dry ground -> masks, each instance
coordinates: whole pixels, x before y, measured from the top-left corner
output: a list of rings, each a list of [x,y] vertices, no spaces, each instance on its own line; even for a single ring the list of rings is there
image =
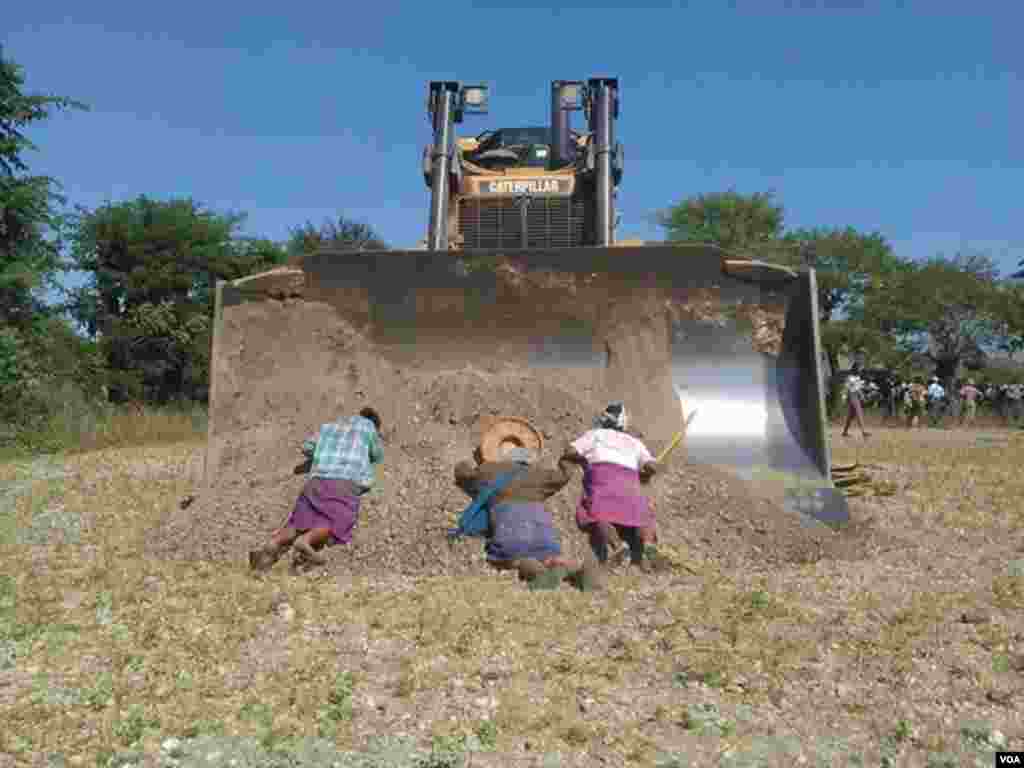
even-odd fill
[[[436,751],[418,765],[453,765],[458,753],[473,766],[856,766],[990,766],[993,747],[1024,748],[1024,441],[1012,433],[876,429],[871,440],[833,438],[835,462],[867,464],[879,494],[858,501],[858,512],[892,542],[869,558],[768,566],[751,559],[727,568],[694,540],[666,541],[674,569],[656,575],[617,571],[607,594],[531,593],[506,576],[371,579],[349,574],[291,574],[285,566],[257,579],[240,563],[171,561],[144,556],[147,536],[194,487],[202,467],[201,444],[105,451],[0,468],[0,765],[98,765],[131,753],[138,765],[189,765],[190,744],[225,745],[227,736],[251,737],[267,764],[286,765],[285,752],[328,745],[350,752],[379,750],[372,763],[349,757],[309,757],[310,765],[412,766],[410,746]]]

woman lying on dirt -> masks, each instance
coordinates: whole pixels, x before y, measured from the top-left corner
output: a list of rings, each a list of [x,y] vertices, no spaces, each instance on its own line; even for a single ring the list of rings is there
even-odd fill
[[[623,403],[611,403],[594,421],[595,428],[585,433],[566,448],[562,460],[580,463],[584,468],[583,494],[577,509],[576,520],[580,530],[588,534],[591,548],[600,563],[607,563],[614,530],[629,547],[632,565],[640,565],[646,554],[650,560],[655,556],[655,519],[648,500],[641,490],[640,482],[649,480],[657,470],[655,458],[640,440],[627,433],[628,418]]]
[[[375,481],[373,465],[382,462],[383,452],[380,440],[381,419],[373,408],[365,408],[348,420],[324,424],[302,444],[302,452],[312,463],[309,477],[285,526],[274,533],[266,545],[249,553],[250,566],[255,570],[264,571],[272,567],[293,544],[302,558],[310,564],[321,565],[327,562],[319,552],[324,546],[349,543],[358,517],[362,495],[369,491]]]
[[[561,461],[557,470],[547,470],[531,466],[536,459],[531,450],[518,447],[505,452],[502,461],[483,462],[478,451],[474,454],[475,462],[462,461],[454,468],[455,482],[467,495],[478,499],[489,489],[498,488],[485,503],[488,520],[485,551],[489,565],[500,570],[517,570],[520,580],[526,581],[531,589],[554,589],[567,580],[586,592],[599,586],[592,578],[593,572],[579,563],[562,557],[559,539],[552,517],[544,502],[563,488],[572,477],[568,462]],[[474,535],[474,531],[460,530],[456,533]]]

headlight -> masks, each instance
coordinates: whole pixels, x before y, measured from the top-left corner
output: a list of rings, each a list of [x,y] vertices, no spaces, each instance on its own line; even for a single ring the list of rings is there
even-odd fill
[[[465,86],[462,90],[462,100],[464,105],[472,110],[481,110],[486,108],[488,93],[487,86],[483,85],[477,85],[475,86]]]

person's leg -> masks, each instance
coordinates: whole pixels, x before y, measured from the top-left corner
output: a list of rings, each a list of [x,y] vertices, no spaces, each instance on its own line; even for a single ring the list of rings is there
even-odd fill
[[[630,561],[631,565],[638,565],[643,561],[644,547],[644,542],[639,528],[629,526],[617,525],[614,527],[620,538],[628,547],[630,556]]]
[[[861,403],[858,398],[854,398],[852,401],[854,412],[858,426],[864,437],[868,437],[870,434],[866,429],[865,425],[863,408]]]
[[[609,553],[609,546],[613,539],[613,528],[609,523],[597,522],[591,524],[588,528],[589,543],[592,551],[600,564],[607,564]]]
[[[529,582],[536,578],[546,570],[544,564],[534,559],[520,559],[513,562],[513,566],[517,572],[518,577],[520,581]]]
[[[845,425],[842,432],[842,436],[847,437],[849,432],[849,429],[854,419],[854,413],[853,402],[852,399],[848,401],[848,407]]]

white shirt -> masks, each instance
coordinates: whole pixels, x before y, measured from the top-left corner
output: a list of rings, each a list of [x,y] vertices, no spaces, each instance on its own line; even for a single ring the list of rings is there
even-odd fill
[[[654,457],[640,440],[623,432],[610,429],[595,429],[587,432],[571,444],[589,463],[613,463],[637,471],[644,463],[656,461]]]
[[[845,386],[847,394],[860,394],[864,387],[865,383],[858,375],[849,375],[846,381]]]
[[[927,388],[928,396],[932,399],[940,399],[944,398],[945,394],[944,388],[937,383],[933,383]]]

